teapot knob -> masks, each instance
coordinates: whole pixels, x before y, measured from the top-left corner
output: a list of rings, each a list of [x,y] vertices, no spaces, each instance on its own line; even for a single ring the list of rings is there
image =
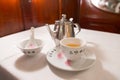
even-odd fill
[[[73,22],[73,18],[70,18],[69,21],[72,22]]]
[[[62,16],[65,20],[66,17],[66,14],[62,14]]]

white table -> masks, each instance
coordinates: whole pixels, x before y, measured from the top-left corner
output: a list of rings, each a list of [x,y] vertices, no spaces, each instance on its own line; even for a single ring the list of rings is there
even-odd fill
[[[16,46],[19,42],[25,39],[29,38],[30,31],[29,30],[21,32],[7,36],[0,38],[0,80],[17,80],[15,79],[22,80],[120,80],[120,39],[120,35],[118,34],[103,32],[91,30],[83,29],[81,31],[77,36],[89,42],[91,42],[95,44],[95,47],[92,48],[94,51],[97,58],[95,65],[88,69],[87,70],[74,72],[66,71],[58,69],[49,64],[46,59],[46,54],[50,49],[55,47],[53,40],[52,40],[50,35],[45,27],[44,26],[35,29],[35,37],[43,40],[45,44],[45,45],[42,51],[41,50],[42,57],[39,53],[37,56],[31,57],[26,57]]]

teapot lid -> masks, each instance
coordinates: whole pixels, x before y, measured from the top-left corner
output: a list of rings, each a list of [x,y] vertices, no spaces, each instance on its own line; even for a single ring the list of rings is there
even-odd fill
[[[64,23],[64,21],[67,21],[66,16],[66,14],[62,14],[62,17],[60,21],[62,23]]]

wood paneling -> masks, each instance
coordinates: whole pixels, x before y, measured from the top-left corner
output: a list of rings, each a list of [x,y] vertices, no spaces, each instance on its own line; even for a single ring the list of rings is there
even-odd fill
[[[79,22],[79,16],[80,16],[79,12],[80,8],[79,10],[80,6],[79,8],[80,3],[79,5],[80,1],[81,0],[62,0],[62,13],[63,13],[67,15],[67,18],[69,18],[73,17],[74,18],[74,22]]]
[[[44,24],[49,23],[50,24],[55,22],[55,20],[59,19],[59,0],[33,0],[30,2],[26,4],[30,4],[28,10],[30,10],[27,12],[32,12],[30,14],[32,15],[28,16],[24,16],[24,17],[28,17],[29,18],[30,16],[30,19],[27,20],[26,18],[26,21],[30,20],[30,22],[26,22],[25,24],[26,24],[25,28],[28,29],[32,26],[37,27],[42,25],[46,25]],[[26,15],[30,13],[25,12],[27,9],[27,7],[24,12],[24,14],[26,14]],[[26,6],[24,3],[24,8]],[[33,24],[30,24],[31,23]],[[31,25],[28,25],[29,24]]]
[[[22,13],[21,11],[22,15],[22,19],[24,23],[25,24],[23,24],[25,29],[27,28],[25,27],[33,26],[33,22],[32,13],[32,6],[31,1],[33,0],[20,0],[21,5],[21,9]]]
[[[47,23],[52,24],[56,22],[54,21],[60,19],[62,14],[66,14],[67,16],[67,18],[73,17],[75,22],[79,22],[79,1],[81,0],[31,0],[31,2],[28,2],[28,0],[24,0],[23,2],[22,0],[22,7],[24,18],[23,16],[25,24],[25,28],[28,29],[32,26],[37,27],[43,25],[45,25]]]
[[[23,30],[23,26],[22,17],[21,11],[20,4],[19,0],[0,0],[0,37],[5,35],[17,32]]]
[[[46,23],[53,24],[55,21],[56,20],[60,19],[62,14],[66,14],[68,19],[72,17],[74,18],[74,22],[75,22],[79,23],[82,28],[93,29],[98,30],[111,32],[120,33],[120,15],[118,15],[106,12],[99,9],[98,9],[91,4],[90,0],[0,0],[0,37],[3,36],[13,33],[25,30],[30,28],[31,26],[38,27],[42,25],[45,25]]]
[[[47,23],[54,23],[56,19],[59,19],[59,0],[33,0],[32,5],[33,5],[32,9],[33,15],[33,21],[35,26],[39,26]]]
[[[25,28],[28,29],[32,26],[36,26],[35,27],[43,25],[47,23],[51,24],[52,22],[52,25],[55,21],[56,20],[60,19],[62,14],[66,14],[67,16],[67,18],[73,17],[74,18],[74,22],[79,22],[79,1],[81,0],[33,0],[30,2],[29,2],[26,0],[22,2],[23,7],[26,7],[24,8],[23,9],[23,13],[25,16],[24,15],[25,23]],[[30,17],[25,15],[29,14],[31,15],[30,18],[28,18]],[[27,22],[28,21],[30,22]]]

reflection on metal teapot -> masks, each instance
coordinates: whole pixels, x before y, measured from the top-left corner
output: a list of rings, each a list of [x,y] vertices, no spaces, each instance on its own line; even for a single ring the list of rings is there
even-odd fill
[[[48,24],[46,25],[49,32],[54,40],[57,40],[55,39],[60,40],[66,37],[76,37],[74,36],[78,34],[77,33],[79,33],[81,29],[79,25],[80,24],[74,23],[73,22],[73,18],[71,18],[68,20],[66,19],[66,15],[64,14],[62,14],[62,18],[60,20],[56,20],[55,23],[54,28],[55,29],[51,30]],[[78,28],[77,29],[75,32],[74,28]],[[77,31],[77,32],[76,32],[76,31]]]

